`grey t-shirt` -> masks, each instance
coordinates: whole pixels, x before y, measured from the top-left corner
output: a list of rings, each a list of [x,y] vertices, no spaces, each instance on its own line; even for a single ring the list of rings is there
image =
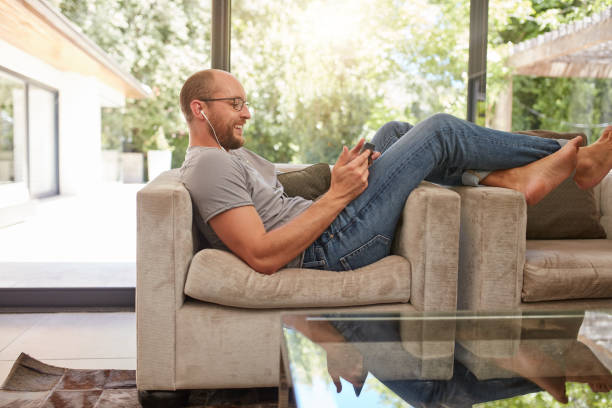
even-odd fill
[[[208,223],[211,218],[227,210],[242,206],[252,205],[260,216],[266,231],[276,229],[294,218],[309,207],[313,202],[300,197],[287,197],[284,193],[283,188],[276,176],[275,165],[245,148],[233,150],[226,152],[214,147],[192,146],[188,148],[185,160],[180,170],[181,180],[189,191],[196,208],[195,219],[198,227],[213,248],[229,251]],[[288,264],[287,267],[300,267],[303,259],[303,253]]]

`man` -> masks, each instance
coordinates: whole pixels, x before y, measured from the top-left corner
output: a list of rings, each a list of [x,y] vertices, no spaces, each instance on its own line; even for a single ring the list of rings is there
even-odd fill
[[[574,181],[582,188],[589,188],[599,183],[612,167],[612,127],[608,127],[595,144],[580,148],[580,137],[568,142],[492,130],[443,114],[437,114],[414,126],[393,121],[379,130],[372,141],[378,151],[372,154],[373,164],[368,166],[369,150],[359,153],[364,141],[360,140],[353,149],[344,147],[333,169],[329,190],[315,202],[298,197],[289,198],[284,195],[271,163],[240,146],[244,145],[243,126],[250,117],[245,91],[236,78],[221,70],[204,70],[193,75],[185,82],[180,95],[181,107],[189,126],[190,136],[189,148],[181,171],[182,179],[196,205],[196,222],[213,248],[229,249],[259,273],[271,274],[286,266],[333,270],[355,269],[374,262],[388,255],[397,222],[409,194],[424,179],[447,185],[471,184],[468,179],[476,177],[474,184],[511,188],[524,194],[528,204],[534,205],[575,171]]]

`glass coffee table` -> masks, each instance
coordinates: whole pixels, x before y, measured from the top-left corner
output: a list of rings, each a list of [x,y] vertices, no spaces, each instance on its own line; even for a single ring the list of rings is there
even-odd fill
[[[389,312],[374,313],[282,314],[281,381],[279,391],[279,407],[288,406],[290,389],[298,407],[472,407],[496,407],[559,406],[567,402],[580,407],[612,407],[612,310],[580,311],[473,313],[419,313],[404,308]]]

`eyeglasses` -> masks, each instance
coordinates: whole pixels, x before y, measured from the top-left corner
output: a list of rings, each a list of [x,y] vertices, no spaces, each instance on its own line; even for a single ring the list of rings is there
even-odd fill
[[[239,112],[243,109],[245,105],[248,109],[250,106],[249,102],[246,101],[239,97],[229,97],[227,98],[215,98],[199,99],[199,100],[204,102],[213,101],[221,101],[225,100],[232,101],[232,105],[233,109]]]

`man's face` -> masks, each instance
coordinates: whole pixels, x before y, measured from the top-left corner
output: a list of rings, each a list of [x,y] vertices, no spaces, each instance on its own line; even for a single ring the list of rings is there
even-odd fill
[[[248,108],[245,104],[240,111],[236,111],[231,100],[223,100],[221,101],[211,101],[207,102],[209,115],[209,119],[214,127],[219,143],[227,150],[240,148],[245,142],[243,135],[243,127],[246,122],[251,116]],[[222,74],[216,79],[217,87],[216,91],[211,96],[211,98],[241,98],[246,102],[246,94],[240,83],[232,76],[228,74]]]

